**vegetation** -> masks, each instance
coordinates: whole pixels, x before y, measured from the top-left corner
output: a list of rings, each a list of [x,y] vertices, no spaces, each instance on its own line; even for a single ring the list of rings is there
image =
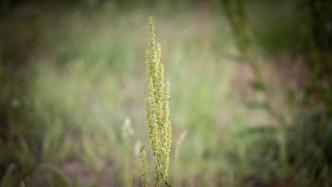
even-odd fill
[[[332,186],[331,122],[332,118],[331,75],[331,3],[325,0],[265,1],[260,0],[246,1],[234,0],[210,1],[135,1],[79,0],[59,3],[48,2],[38,4],[34,1],[9,1],[1,5],[0,41],[0,186],[52,187],[135,186],[215,186],[237,187]],[[150,36],[146,37],[146,19],[153,14],[154,25],[150,19]],[[154,26],[158,28],[158,41],[163,44],[162,59],[160,47],[156,40]],[[164,70],[171,85],[171,93],[164,75]]]
[[[172,136],[171,127],[169,119],[169,84],[165,82],[164,77],[164,65],[160,62],[161,54],[161,49],[160,44],[155,41],[155,29],[153,23],[152,17],[150,17],[149,22],[149,28],[150,42],[149,47],[146,54],[146,64],[148,92],[148,97],[146,103],[146,123],[149,129],[149,138],[154,159],[153,161],[156,185],[157,186],[166,181],[168,174],[169,157],[171,149]],[[142,155],[143,159],[145,154],[143,151]],[[144,164],[144,158],[143,161]]]

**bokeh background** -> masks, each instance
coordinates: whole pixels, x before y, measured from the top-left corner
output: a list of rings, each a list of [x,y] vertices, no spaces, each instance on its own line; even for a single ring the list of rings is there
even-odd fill
[[[148,144],[145,122],[144,101],[146,97],[145,72],[145,51],[148,45],[147,23],[149,15],[154,17],[158,41],[162,44],[162,61],[165,66],[165,76],[171,86],[171,118],[173,130],[173,143],[170,165],[169,177],[173,186],[210,187],[251,187],[332,186],[332,52],[332,3],[328,0],[165,0],[158,1],[148,0],[108,0],[2,0],[0,16],[0,171],[1,187],[61,187],[72,186],[94,187],[141,186],[139,148]]]

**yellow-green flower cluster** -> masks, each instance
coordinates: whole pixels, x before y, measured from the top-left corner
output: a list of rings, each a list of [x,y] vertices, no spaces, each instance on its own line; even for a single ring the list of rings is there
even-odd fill
[[[166,178],[168,173],[169,157],[170,152],[171,148],[171,127],[169,119],[169,84],[165,82],[164,77],[164,65],[160,62],[161,54],[161,49],[160,44],[155,41],[155,30],[151,16],[149,22],[149,34],[150,40],[148,49],[146,53],[146,68],[148,93],[148,97],[146,103],[146,123],[149,129],[149,138],[152,149],[152,152],[154,160],[154,166],[156,177],[157,183],[163,182]]]

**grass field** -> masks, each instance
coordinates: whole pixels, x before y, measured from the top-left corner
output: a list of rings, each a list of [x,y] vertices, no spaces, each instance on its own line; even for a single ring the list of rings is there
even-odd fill
[[[162,61],[165,66],[165,75],[171,85],[171,117],[173,132],[173,144],[170,163],[170,180],[174,186],[291,186],[295,185],[310,186],[317,184],[328,186],[331,181],[331,167],[325,164],[324,155],[313,144],[312,149],[317,149],[315,157],[318,174],[308,166],[299,164],[311,159],[305,157],[297,163],[296,157],[308,149],[290,141],[297,131],[292,129],[298,124],[298,113],[305,110],[300,102],[303,97],[302,89],[310,75],[301,55],[293,56],[285,46],[290,47],[291,41],[279,41],[278,37],[288,32],[287,37],[297,41],[292,26],[292,12],[287,9],[287,4],[279,4],[282,18],[272,17],[276,20],[272,32],[268,21],[262,18],[270,12],[257,12],[261,7],[253,5],[250,9],[257,40],[253,47],[262,65],[263,76],[267,84],[267,91],[261,91],[250,85],[256,75],[237,49],[232,29],[222,11],[216,7],[188,8],[178,9],[176,13],[162,4],[153,8],[116,9],[111,3],[100,7],[73,7],[37,8],[33,6],[23,6],[1,21],[0,33],[1,43],[1,64],[0,69],[2,117],[5,121],[3,132],[8,136],[1,141],[0,168],[3,187],[20,184],[24,186],[140,186],[140,173],[139,146],[148,145],[144,106],[146,92],[144,54],[148,46],[147,23],[149,15],[154,16],[157,37],[162,46]],[[288,23],[281,23],[285,16]],[[271,33],[270,39],[266,33]]]

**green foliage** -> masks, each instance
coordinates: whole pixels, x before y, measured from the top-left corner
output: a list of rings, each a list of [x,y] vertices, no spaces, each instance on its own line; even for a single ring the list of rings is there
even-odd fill
[[[3,177],[2,178],[1,187],[10,187],[15,186],[16,181],[15,180],[14,174],[15,166],[14,164],[10,164],[5,173]]]
[[[69,187],[71,186],[69,181],[65,175],[64,176],[63,172],[56,167],[52,165],[46,164],[42,164],[36,169],[39,170],[41,172],[45,172],[50,175],[44,180],[47,180],[50,185],[56,187],[61,187],[59,186],[65,187]]]
[[[163,44],[163,59],[169,80],[173,83],[170,104],[174,143],[174,162],[166,164],[173,156],[167,154],[169,144],[162,150],[162,141],[154,140],[154,153],[147,149],[134,151],[134,142],[147,141],[144,125],[144,74],[142,64],[146,42],[144,35],[146,18],[152,11],[148,8],[141,8],[126,12],[110,6],[100,6],[96,10],[76,8],[42,11],[32,15],[20,14],[21,9],[13,12],[12,19],[1,20],[0,36],[1,40],[0,93],[0,134],[1,183],[11,186],[22,181],[27,186],[124,186],[139,185],[148,186],[148,177],[156,173],[165,179],[160,185],[170,186],[169,181],[175,186],[288,186],[330,186],[331,182],[331,90],[328,82],[329,68],[321,67],[323,71],[317,73],[318,81],[307,89],[313,94],[303,95],[301,87],[289,95],[286,86],[297,74],[283,75],[282,69],[298,69],[291,66],[293,60],[287,50],[283,54],[290,62],[259,53],[279,46],[286,45],[296,51],[298,32],[289,17],[293,17],[292,6],[267,2],[262,7],[250,1],[244,3],[241,11],[248,10],[247,19],[233,18],[237,28],[233,31],[224,14],[213,12],[215,7],[204,8],[204,4],[198,9],[189,9],[174,16],[172,8],[164,8],[161,3],[153,12],[158,23],[158,38]],[[262,72],[271,76],[280,76],[284,78],[280,85],[269,82],[240,83],[251,78],[251,72],[241,72],[244,63],[240,63],[238,44],[245,48],[249,44],[258,49],[256,55],[263,61]],[[146,94],[165,104],[167,88],[161,69],[159,48],[156,41],[150,41],[147,65],[150,69],[147,73],[152,80],[162,80],[163,88],[158,84],[149,84],[154,91]],[[168,111],[151,105],[145,111],[165,121]],[[150,173],[150,155],[166,160],[157,164],[159,172]],[[252,26],[255,42],[245,39],[247,30],[244,26]],[[130,130],[124,133],[123,120],[131,118],[133,134]],[[269,103],[260,101],[261,93],[269,93]],[[39,168],[40,163],[48,163],[52,168]],[[180,141],[182,132],[187,132],[186,140]],[[242,44],[234,37],[242,33]],[[232,4],[235,13],[242,8]],[[312,56],[320,55],[318,46]],[[143,178],[139,177],[139,169],[143,169]],[[166,180],[165,173],[165,165],[169,167]],[[252,51],[248,51],[248,59],[252,58]],[[155,137],[157,131],[151,131],[151,137]],[[276,66],[267,62],[276,61]],[[271,111],[278,115],[271,117]],[[282,120],[276,120],[281,113]],[[325,58],[317,58],[324,62]]]

